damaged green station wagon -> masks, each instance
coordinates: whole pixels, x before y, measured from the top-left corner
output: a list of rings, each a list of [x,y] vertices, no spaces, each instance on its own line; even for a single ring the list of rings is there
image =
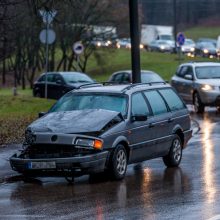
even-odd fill
[[[166,166],[171,167],[175,167],[180,164],[182,156],[182,151],[185,147],[192,134],[189,114],[185,105],[170,85],[163,82],[158,83],[121,85],[112,85],[106,86],[100,85],[84,88],[70,92],[65,95],[46,113],[27,127],[25,135],[25,141],[21,152],[13,155],[10,159],[12,169],[27,176],[37,177],[44,176],[62,176],[67,178],[106,171],[115,179],[121,179],[125,176],[128,164],[139,162],[153,158],[162,157]]]

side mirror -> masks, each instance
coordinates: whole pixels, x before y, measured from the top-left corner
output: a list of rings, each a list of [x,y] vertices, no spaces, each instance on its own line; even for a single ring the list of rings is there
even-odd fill
[[[146,116],[148,115],[133,115],[132,114],[131,119],[132,122],[137,121],[146,121],[148,117]]]
[[[187,74],[183,77],[188,80],[193,80],[193,79],[192,75],[188,74]]]
[[[56,84],[60,84],[59,85],[63,84],[63,83],[59,78],[56,82]]]
[[[46,115],[46,112],[40,112],[38,115],[39,118],[44,117],[42,116]]]

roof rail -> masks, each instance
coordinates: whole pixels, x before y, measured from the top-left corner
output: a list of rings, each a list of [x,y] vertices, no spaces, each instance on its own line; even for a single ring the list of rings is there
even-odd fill
[[[122,83],[124,82],[119,83],[121,82],[111,81],[105,81],[107,82],[102,82],[103,85],[127,85],[125,84],[129,85],[132,83],[126,82]]]
[[[103,84],[102,83],[98,83],[94,82],[96,83],[90,83],[84,84],[79,86],[78,89],[82,88],[86,88],[99,86],[103,86]]]
[[[137,83],[128,85],[127,87],[122,90],[122,92],[126,91],[132,88],[140,86],[144,86],[148,85],[151,86],[155,84],[161,84],[161,83],[165,85],[166,84],[168,83],[164,81],[158,81],[160,82],[156,82],[142,83]]]

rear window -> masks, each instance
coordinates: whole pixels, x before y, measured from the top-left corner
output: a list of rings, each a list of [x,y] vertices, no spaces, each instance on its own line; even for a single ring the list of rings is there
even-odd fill
[[[171,111],[175,111],[177,110],[184,109],[185,107],[184,103],[181,100],[175,92],[171,89],[163,89],[159,91],[160,93],[166,101]]]

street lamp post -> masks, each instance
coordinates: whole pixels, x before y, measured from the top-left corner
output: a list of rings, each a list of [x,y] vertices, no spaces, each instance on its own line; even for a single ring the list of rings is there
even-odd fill
[[[140,46],[139,40],[140,42],[139,31],[138,12],[138,0],[129,0],[129,4],[130,22],[130,29],[131,47],[131,52],[132,70],[132,79],[133,83],[139,83],[141,82],[140,71],[140,51],[139,44]]]

